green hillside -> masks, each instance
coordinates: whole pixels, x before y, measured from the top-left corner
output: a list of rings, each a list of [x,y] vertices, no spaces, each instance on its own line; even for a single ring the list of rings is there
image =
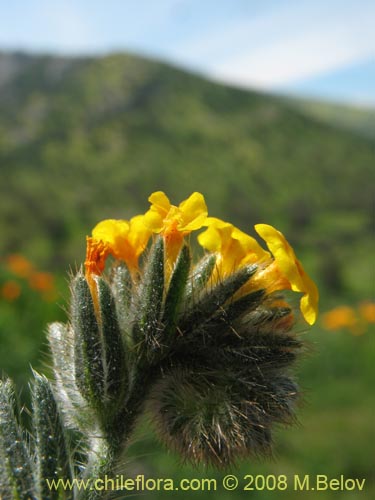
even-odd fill
[[[350,106],[332,103],[326,101],[312,100],[308,100],[292,98],[288,102],[304,112],[309,116],[327,124],[354,132],[358,134],[371,139],[375,139],[375,108],[366,108],[359,106]]]
[[[150,192],[161,188],[177,201],[196,189],[203,192],[212,210],[219,216],[230,218],[245,230],[260,221],[267,221],[285,231],[294,243],[306,242],[318,258],[311,264],[328,287],[339,289],[343,285],[355,294],[361,293],[351,281],[351,269],[342,269],[346,261],[356,256],[361,273],[366,265],[366,254],[369,244],[373,149],[369,140],[320,123],[278,98],[219,85],[163,64],[128,55],[74,59],[4,53],[0,58],[0,159],[2,175],[0,206],[2,238],[0,252],[21,251],[60,270],[83,259],[84,236],[97,221],[106,217],[127,218],[132,212],[146,210],[145,200]]]

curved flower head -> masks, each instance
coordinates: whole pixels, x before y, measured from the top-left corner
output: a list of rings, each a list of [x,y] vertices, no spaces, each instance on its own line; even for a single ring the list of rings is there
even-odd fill
[[[138,260],[140,255],[146,248],[151,232],[143,223],[143,216],[135,216],[130,221],[110,219],[99,222],[92,231],[92,237],[87,237],[87,251],[85,265],[87,275],[92,274],[100,275],[103,272],[108,255],[111,255],[117,259],[125,261],[130,271],[133,272],[138,269]]]
[[[198,236],[198,243],[207,250],[218,255],[217,262],[218,275],[222,277],[234,272],[239,267],[243,265],[264,261],[270,257],[269,253],[262,249],[256,240],[233,225],[217,218],[209,217],[206,219],[207,230],[202,233]]]
[[[170,263],[174,262],[181,247],[184,237],[193,231],[201,228],[205,223],[207,216],[207,207],[203,195],[195,191],[190,197],[179,204],[179,206],[172,205],[163,191],[153,192],[149,199],[151,206],[144,216],[145,225],[153,232],[162,234],[165,241],[167,253],[167,259]]]
[[[264,269],[266,274],[270,270],[275,273],[276,278],[275,283],[279,283],[279,288],[274,288],[274,290],[284,288],[303,293],[300,303],[300,309],[306,321],[311,325],[315,323],[318,311],[318,304],[319,296],[317,287],[310,277],[305,272],[302,265],[296,256],[293,250],[281,232],[269,225],[263,224],[258,224],[254,227],[257,232],[266,242],[269,249],[273,255],[275,260],[275,267],[272,263],[268,269]]]

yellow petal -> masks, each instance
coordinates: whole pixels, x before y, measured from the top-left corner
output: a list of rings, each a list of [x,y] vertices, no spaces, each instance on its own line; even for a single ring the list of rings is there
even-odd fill
[[[269,260],[270,254],[263,249],[256,240],[236,227],[229,223],[213,217],[208,217],[205,224],[209,227],[205,232],[198,236],[198,240],[201,245],[208,250],[214,252],[221,252],[224,259],[230,259],[234,263],[243,260],[242,264],[244,265],[250,262]]]
[[[157,211],[150,209],[144,215],[144,223],[148,229],[155,233],[158,233],[162,231],[163,227],[163,223],[164,219]]]
[[[198,241],[201,246],[207,250],[211,252],[221,252],[223,248],[230,238],[232,233],[233,225],[216,218],[212,217],[207,217],[205,224],[207,228],[204,232],[198,235]]]
[[[277,262],[280,269],[291,284],[292,290],[297,291],[302,291],[303,285],[299,270],[296,264],[297,259],[292,248],[281,233],[270,225],[262,224],[258,224],[254,227],[257,232],[266,242],[269,249]]]
[[[232,228],[234,227],[233,224],[227,222],[215,217],[207,217],[206,221],[206,225],[209,227],[222,228],[226,228],[228,227]]]
[[[315,322],[317,317],[318,309],[318,303],[319,297],[317,288],[315,283],[311,282],[313,286],[310,288],[309,292],[305,293],[301,298],[300,303],[300,308],[303,315],[306,321],[312,326]]]
[[[300,304],[301,311],[306,321],[311,325],[316,321],[318,306],[319,295],[318,290],[315,284],[305,272],[301,263],[297,258],[293,250],[281,232],[269,225],[263,224],[259,224],[254,227],[257,232],[266,242],[269,249],[273,255],[280,271],[288,281],[292,290],[304,293],[304,295],[301,299]]]
[[[158,233],[162,231],[164,226],[164,222],[171,208],[171,205],[169,200],[163,191],[159,191],[151,194],[148,200],[151,204],[150,209],[144,214],[144,218],[143,222],[148,229],[155,233]]]
[[[126,262],[130,270],[136,270],[138,265],[138,257],[143,252],[147,245],[151,232],[149,228],[144,225],[144,216],[137,216],[132,218],[130,222],[123,220],[118,220],[110,219],[102,221],[96,225],[92,232],[92,238],[89,239],[89,251],[92,256],[86,262],[92,262],[100,254],[100,267],[103,271],[106,258],[110,254],[117,259],[122,260]],[[101,249],[105,248],[105,252]],[[96,248],[100,248],[100,252]]]
[[[222,243],[220,234],[218,230],[214,227],[208,227],[203,233],[199,234],[197,239],[200,245],[207,250],[211,252],[218,252],[221,248]]]
[[[92,236],[94,240],[101,241],[107,244],[111,249],[114,253],[121,252],[120,248],[124,239],[126,239],[129,231],[129,222],[124,220],[120,220],[108,219],[100,222],[96,225],[92,232]]]
[[[204,198],[202,194],[195,191],[189,198],[180,203],[179,209],[181,220],[179,225],[179,229],[185,231],[191,231],[196,230],[201,228],[205,222],[208,213],[206,204]]]
[[[165,193],[161,191],[157,191],[157,192],[152,193],[148,199],[148,200],[157,211],[161,214],[162,214],[166,215],[168,212],[171,206],[171,204],[168,198],[165,194]]]
[[[232,234],[232,238],[238,241],[241,246],[242,250],[244,254],[243,261],[243,265],[251,262],[258,262],[266,260],[270,258],[270,254],[262,248],[256,240],[256,239],[250,236],[239,229],[234,227]]]
[[[148,243],[149,239],[151,235],[151,231],[145,223],[145,215],[139,215],[134,217],[130,221],[130,227],[128,236],[129,242],[133,248],[136,256],[139,256],[145,249]]]

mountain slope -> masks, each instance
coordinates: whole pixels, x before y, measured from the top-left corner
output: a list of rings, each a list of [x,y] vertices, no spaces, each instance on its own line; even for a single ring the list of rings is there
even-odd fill
[[[316,100],[309,100],[292,98],[287,100],[288,103],[302,111],[308,116],[330,125],[351,131],[368,138],[375,139],[375,108],[356,107]]]
[[[292,241],[310,247],[310,262],[328,288],[340,288],[350,277],[352,271],[341,271],[348,258],[370,244],[371,185],[373,156],[372,143],[367,139],[316,121],[281,99],[219,85],[160,63],[128,55],[117,54],[100,58],[73,59],[3,53],[0,57],[0,73],[5,74],[0,81],[0,158],[2,178],[0,204],[2,239],[1,252],[23,251],[61,269],[83,258],[85,235],[98,220],[108,217],[127,218],[147,208],[147,195],[162,188],[176,203],[195,190],[204,192],[212,214],[231,220],[248,232],[255,222],[270,222],[286,232]]]

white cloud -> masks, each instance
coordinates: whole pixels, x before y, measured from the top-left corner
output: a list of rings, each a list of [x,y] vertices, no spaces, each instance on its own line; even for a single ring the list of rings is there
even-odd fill
[[[262,88],[275,88],[334,70],[368,58],[375,54],[375,32],[374,28],[375,8],[365,2],[341,1],[334,0],[324,3],[320,0],[313,3],[299,2],[293,8],[293,2],[287,2],[265,15],[248,20],[241,20],[215,33],[208,33],[204,36],[176,49],[176,55],[190,62],[210,76],[227,82],[245,86],[256,86]]]
[[[358,33],[354,33],[342,27],[335,30],[331,29],[323,31],[307,33],[279,41],[272,45],[259,48],[217,65],[212,68],[210,72],[212,76],[238,84],[248,84],[268,88],[276,87],[284,84],[291,83],[343,67],[368,58],[374,55],[374,49]]]

